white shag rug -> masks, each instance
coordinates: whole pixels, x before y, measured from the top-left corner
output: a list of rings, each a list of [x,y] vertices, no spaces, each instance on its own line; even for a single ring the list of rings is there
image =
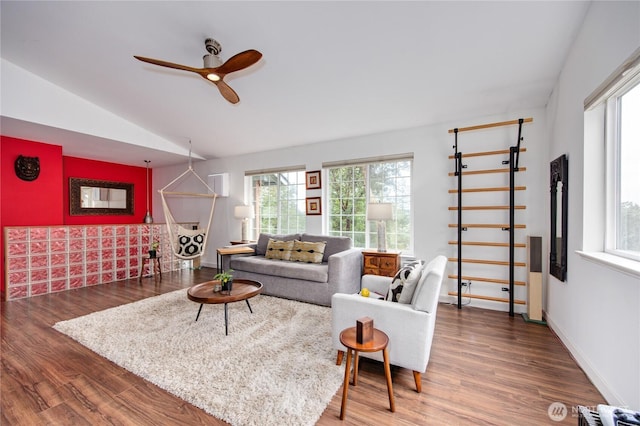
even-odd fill
[[[55,324],[54,328],[122,367],[215,416],[234,425],[314,425],[342,383],[344,367],[335,365],[335,351],[331,345],[330,308],[261,295],[250,299],[253,315],[244,301],[229,304],[229,336],[224,335],[224,305],[204,305],[197,323],[195,319],[200,304],[187,300],[186,288]]]

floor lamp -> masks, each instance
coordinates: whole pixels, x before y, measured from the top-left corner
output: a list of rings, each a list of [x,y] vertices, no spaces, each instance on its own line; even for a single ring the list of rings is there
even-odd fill
[[[367,207],[367,220],[376,221],[377,223],[378,245],[378,252],[386,252],[386,221],[393,219],[392,203],[370,203]]]
[[[242,242],[248,242],[249,240],[248,236],[249,232],[249,219],[254,217],[254,212],[252,206],[246,205],[241,205],[239,206],[235,206],[234,211],[234,216],[238,219],[242,219],[242,239],[241,237]]]
[[[144,160],[146,164],[146,214],[144,218],[144,223],[149,224],[153,223],[153,219],[150,212],[149,205],[149,166],[150,160]]]

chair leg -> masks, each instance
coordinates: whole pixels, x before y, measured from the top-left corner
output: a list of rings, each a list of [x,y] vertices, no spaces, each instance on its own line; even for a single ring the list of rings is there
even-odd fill
[[[341,365],[343,359],[344,353],[344,351],[338,350],[337,353],[337,358],[336,365]]]
[[[413,371],[413,374],[416,386],[416,389],[418,393],[421,393],[421,373],[416,371]]]

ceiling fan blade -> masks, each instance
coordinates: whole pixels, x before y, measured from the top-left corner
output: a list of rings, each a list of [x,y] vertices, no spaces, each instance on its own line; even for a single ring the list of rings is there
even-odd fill
[[[138,60],[152,64],[170,68],[198,73],[201,73],[202,70],[200,69],[187,66],[150,58],[139,56],[134,56],[134,58],[138,59]]]
[[[225,63],[220,66],[216,68],[216,73],[223,75],[227,74],[244,69],[256,63],[262,58],[262,54],[259,51],[251,49],[237,54],[228,59]]]
[[[223,97],[228,101],[233,104],[238,103],[240,99],[236,92],[226,83],[222,79],[213,83],[218,87],[218,88]]]

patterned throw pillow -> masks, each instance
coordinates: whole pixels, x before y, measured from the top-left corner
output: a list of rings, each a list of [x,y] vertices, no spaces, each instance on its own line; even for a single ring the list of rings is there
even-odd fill
[[[308,242],[295,240],[293,243],[293,247],[290,260],[293,261],[308,263],[322,263],[323,256],[327,242]]]
[[[181,232],[178,236],[178,256],[189,257],[196,256],[202,252],[202,251],[206,236],[205,232],[201,228],[196,230],[181,230]]]
[[[405,303],[405,304],[410,303],[417,284],[422,273],[423,265],[423,261],[414,261],[400,268],[393,278],[386,296],[385,300],[394,302]]]
[[[269,239],[265,255],[265,258],[272,259],[285,260],[289,260],[290,258],[294,242],[295,241],[282,241],[271,239]]]

